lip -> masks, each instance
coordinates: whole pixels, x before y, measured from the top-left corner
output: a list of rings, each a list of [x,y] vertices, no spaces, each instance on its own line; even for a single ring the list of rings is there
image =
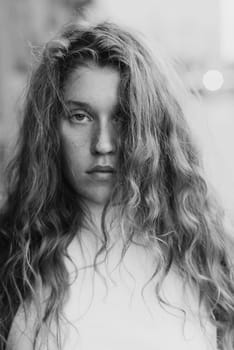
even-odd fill
[[[104,166],[96,165],[98,166],[95,166],[86,172],[89,174],[93,180],[94,181],[102,182],[106,183],[107,182],[112,181],[115,173],[115,171],[113,167],[108,165]]]
[[[104,166],[98,165],[94,167],[87,171],[88,174],[97,173],[114,173],[115,171],[113,167],[108,165]]]

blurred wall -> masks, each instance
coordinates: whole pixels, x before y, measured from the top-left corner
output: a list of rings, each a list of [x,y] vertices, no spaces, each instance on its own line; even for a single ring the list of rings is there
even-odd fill
[[[104,17],[115,18],[129,24],[133,25],[138,29],[148,33],[156,39],[162,42],[163,47],[167,48],[170,53],[176,56],[180,56],[185,60],[201,61],[199,60],[211,61],[219,56],[220,6],[219,0],[127,0],[99,0],[98,3],[103,10]]]

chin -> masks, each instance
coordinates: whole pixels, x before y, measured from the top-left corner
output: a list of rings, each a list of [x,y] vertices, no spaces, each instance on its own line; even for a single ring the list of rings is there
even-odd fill
[[[95,205],[99,206],[103,206],[104,207],[106,205],[110,198],[110,196],[106,197],[100,197],[90,198],[90,202],[91,202]]]
[[[101,193],[97,192],[98,193],[86,194],[86,195],[84,194],[82,195],[83,199],[91,205],[96,206],[104,207],[106,205],[110,198],[110,192],[106,193],[106,192],[103,193],[102,191]]]

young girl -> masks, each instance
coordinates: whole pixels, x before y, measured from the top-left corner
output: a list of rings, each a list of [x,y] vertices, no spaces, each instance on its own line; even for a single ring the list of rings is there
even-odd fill
[[[190,137],[182,109],[171,88],[170,78],[157,57],[132,32],[110,23],[95,25],[68,25],[60,36],[46,45],[40,62],[32,77],[26,102],[23,123],[20,132],[18,150],[8,169],[8,186],[0,218],[0,287],[0,349],[17,350],[37,349],[86,350],[145,349],[163,350],[176,349],[197,350],[234,349],[234,286],[231,254],[233,245],[224,230],[222,213],[213,199],[202,176],[199,158]]]

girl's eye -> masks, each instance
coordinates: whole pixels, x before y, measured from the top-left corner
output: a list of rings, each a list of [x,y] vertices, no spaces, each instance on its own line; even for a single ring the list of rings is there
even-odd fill
[[[89,115],[85,113],[81,112],[74,112],[76,113],[71,113],[70,117],[69,118],[72,122],[79,123],[83,123],[87,122],[92,121],[92,117]]]
[[[122,125],[123,123],[123,118],[119,115],[117,115],[113,117],[113,121],[115,124]]]

